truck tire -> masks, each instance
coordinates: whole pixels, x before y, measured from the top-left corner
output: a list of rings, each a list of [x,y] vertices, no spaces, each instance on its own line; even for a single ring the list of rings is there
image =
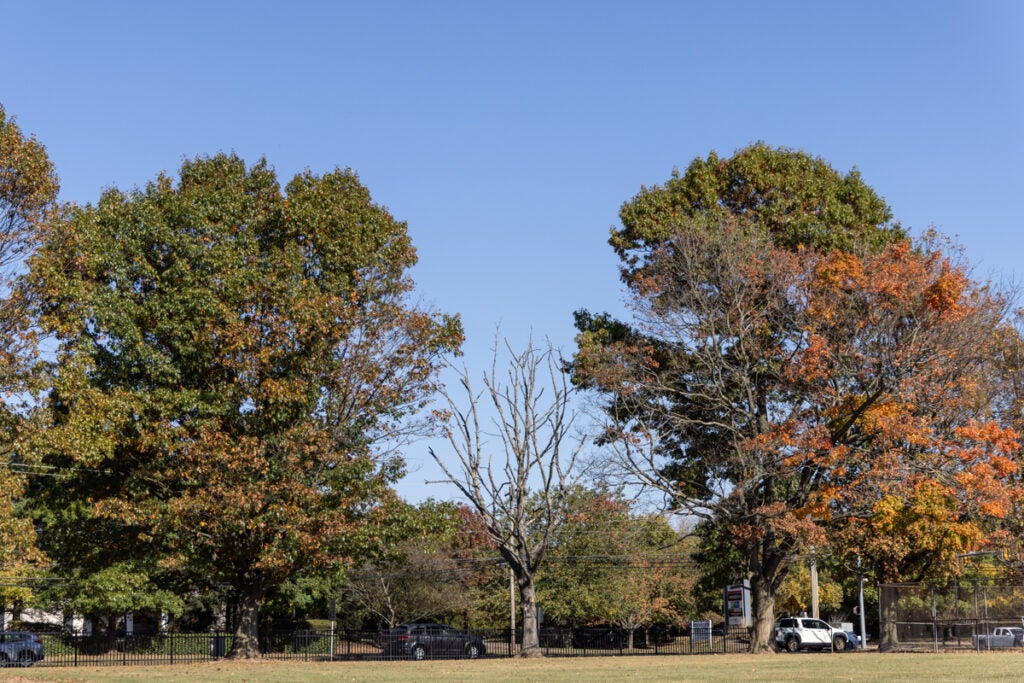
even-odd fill
[[[798,638],[794,637],[788,637],[785,643],[786,650],[791,653],[794,653],[798,651],[800,646],[800,642]]]
[[[842,652],[846,650],[847,639],[840,635],[836,635],[833,639],[833,652]]]

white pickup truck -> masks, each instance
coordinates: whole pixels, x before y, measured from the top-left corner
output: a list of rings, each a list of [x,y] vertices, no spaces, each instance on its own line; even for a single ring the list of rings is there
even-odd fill
[[[786,617],[779,620],[775,627],[775,641],[778,648],[793,652],[803,649],[811,649],[841,652],[856,647],[848,633],[834,627],[819,619],[800,617]]]
[[[990,649],[1019,647],[1024,646],[1024,627],[996,627],[991,634],[981,634],[972,636],[972,646],[976,649]]]

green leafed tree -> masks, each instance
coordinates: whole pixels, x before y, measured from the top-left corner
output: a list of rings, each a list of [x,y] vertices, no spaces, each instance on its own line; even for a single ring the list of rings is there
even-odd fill
[[[683,221],[698,218],[709,223],[740,219],[756,224],[770,235],[773,243],[786,249],[813,248],[820,250],[878,249],[887,244],[907,237],[898,223],[893,223],[891,210],[882,198],[864,182],[856,169],[842,175],[824,160],[799,151],[757,143],[737,151],[732,157],[722,158],[713,152],[705,159],[695,158],[683,173],[675,172],[663,186],[644,187],[633,199],[623,205],[620,212],[622,227],[612,231],[610,243],[623,261],[625,278],[642,268],[650,251],[668,242]]]
[[[550,551],[549,560],[538,579],[540,603],[544,606],[546,620],[570,626],[613,625],[626,632],[625,648],[632,650],[637,644],[636,636],[654,625],[677,626],[694,615],[691,594],[696,578],[692,554],[692,541],[673,529],[665,517],[658,513],[637,514],[624,497],[606,491],[578,488],[573,494],[574,506]]]
[[[94,526],[116,536],[104,551],[110,561],[133,562],[140,572],[177,572],[231,587],[237,621],[232,656],[258,657],[258,610],[266,598],[291,577],[332,572],[380,540],[402,465],[395,449],[417,424],[410,420],[433,389],[438,362],[462,342],[458,319],[410,305],[413,284],[406,273],[416,259],[405,225],[374,202],[353,171],[299,174],[283,189],[265,160],[249,167],[235,155],[221,155],[184,162],[177,180],[163,174],[139,190],[107,190],[97,204],[69,209],[51,223],[30,271],[39,326],[57,342],[49,403],[52,424],[34,446],[61,475],[38,496],[55,531],[75,540],[55,549],[65,567],[76,566],[84,537],[60,529]]]
[[[460,565],[463,554],[460,544],[460,526],[469,509],[460,508],[453,503],[428,500],[415,507],[409,505],[404,516],[405,524],[393,526],[392,535],[376,555],[368,558],[347,574],[343,594],[349,604],[379,626],[393,628],[401,623],[444,619],[450,622],[455,615],[463,615],[471,610],[472,593],[462,581],[468,576],[467,568]]]

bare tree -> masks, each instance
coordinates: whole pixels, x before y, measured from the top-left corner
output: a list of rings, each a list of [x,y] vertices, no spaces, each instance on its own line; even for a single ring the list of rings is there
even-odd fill
[[[465,369],[458,373],[465,396],[464,410],[447,389],[444,393],[447,403],[445,434],[457,458],[457,463],[446,460],[431,448],[431,454],[449,479],[484,520],[486,531],[513,573],[519,591],[523,634],[521,657],[542,656],[539,646],[539,627],[534,576],[543,562],[550,542],[564,522],[572,488],[583,475],[577,461],[585,440],[571,436],[577,413],[570,408],[572,390],[559,358],[550,343],[538,350],[531,339],[525,350],[517,354],[505,340],[504,345],[510,356],[506,376],[498,377],[499,346],[496,342],[491,371],[483,374],[484,390],[476,392]],[[494,436],[502,446],[495,454],[489,448],[488,437]],[[487,433],[481,423],[485,420],[498,428],[494,434]],[[493,409],[494,415],[485,419],[481,412]]]

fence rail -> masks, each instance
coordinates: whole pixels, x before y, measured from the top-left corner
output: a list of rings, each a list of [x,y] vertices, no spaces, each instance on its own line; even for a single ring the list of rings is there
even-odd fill
[[[211,661],[226,656],[230,651],[234,634],[221,632],[191,633],[168,632],[150,635],[111,636],[87,635],[65,632],[40,633],[44,648],[44,658],[35,665],[47,667],[78,667],[177,664]],[[649,631],[637,630],[632,634],[614,629],[543,629],[540,636],[542,649],[548,657],[573,657],[623,655],[680,655],[742,652],[748,648],[744,633],[726,634],[719,632],[693,637],[689,633],[660,631],[653,635]],[[381,646],[385,641],[380,632],[344,630],[303,630],[261,636],[260,645],[263,656],[270,659],[315,661],[378,660],[405,658],[404,654],[395,654]],[[511,642],[508,630],[500,631],[473,631],[485,644],[485,658],[511,657],[519,651],[519,644]],[[448,656],[452,653],[428,653],[427,657]]]

